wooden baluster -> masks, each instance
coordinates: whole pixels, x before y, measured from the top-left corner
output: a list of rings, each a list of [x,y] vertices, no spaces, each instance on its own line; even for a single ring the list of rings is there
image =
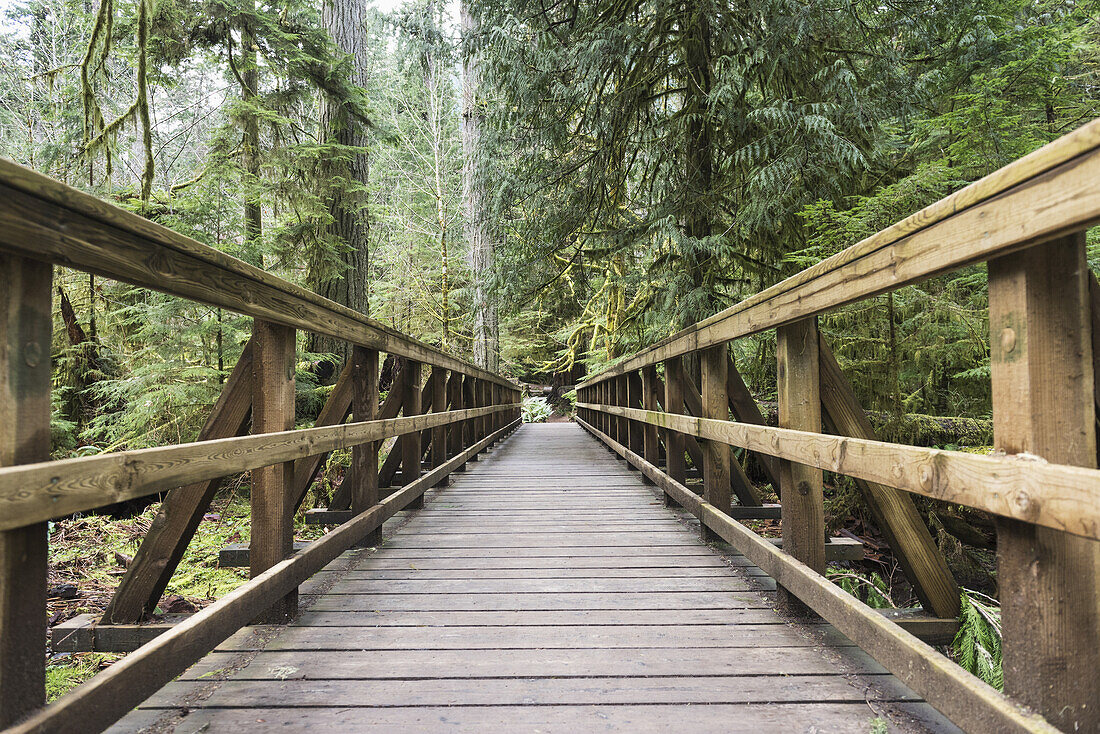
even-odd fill
[[[477,408],[479,399],[476,378],[467,375],[464,380],[465,402],[465,408]],[[469,419],[465,422],[463,434],[464,436],[463,442],[464,448],[469,448],[477,442],[477,430],[478,423],[477,419]],[[478,456],[475,454],[468,458],[468,461],[478,461]]]
[[[0,272],[5,281],[0,298],[0,428],[0,467],[50,460],[52,305],[51,301],[52,265],[7,255],[0,255]],[[45,660],[48,535],[48,524],[44,522],[0,533],[0,728],[4,728],[45,703]]]
[[[294,329],[257,319],[253,326],[253,435],[293,429],[295,412],[295,394],[294,381],[296,333]],[[292,461],[252,470],[251,504],[250,575],[255,577],[286,558],[293,552],[293,507],[290,495],[293,483],[294,465]],[[255,623],[277,624],[286,622],[297,613],[297,590],[273,604]]]
[[[642,405],[642,381],[639,372],[632,372],[625,376],[626,390],[626,406],[633,409],[640,409]],[[644,452],[642,423],[636,420],[627,420],[627,446],[635,453],[640,455]],[[627,463],[632,470],[636,470],[634,465]]]
[[[727,385],[727,349],[725,343],[700,351],[701,387],[701,417],[722,420],[729,420]],[[704,498],[718,510],[728,514],[731,506],[730,471],[731,451],[725,443],[702,440],[703,457]],[[707,541],[720,540],[705,524],[701,524],[702,538]]]
[[[401,485],[406,486],[419,478],[421,470],[421,462],[423,454],[420,431],[412,431],[401,436],[399,440],[401,455]],[[402,373],[405,384],[405,393],[403,405],[403,415],[407,417],[420,414],[422,410],[422,363],[407,359]],[[408,504],[407,509],[419,509],[423,507],[423,494]]]
[[[448,370],[437,366],[433,366],[431,379],[433,388],[432,408],[433,412],[447,412],[447,397],[446,392],[448,376]],[[433,470],[446,462],[446,426],[442,425],[432,429],[429,450],[430,465]],[[445,476],[436,486],[444,486],[449,482]]]
[[[777,381],[780,427],[818,433],[822,431],[820,381],[819,344],[816,316],[777,328]],[[820,574],[825,572],[824,521],[822,470],[788,461],[779,461],[782,505],[782,537],[785,551]],[[804,611],[797,599],[780,588],[779,601],[793,611]]]
[[[379,351],[355,345],[352,350],[351,359],[352,364],[353,420],[357,422],[376,420],[379,404]],[[358,515],[379,502],[378,470],[379,442],[369,442],[352,447],[352,464],[348,480],[352,481],[351,507],[353,515]],[[359,543],[363,546],[377,546],[381,541],[381,528],[367,534]]]
[[[628,401],[628,388],[626,376],[624,375],[615,378],[614,383],[614,404],[619,407],[626,406]],[[623,445],[629,445],[629,420],[624,417],[618,417],[616,421],[616,440]]]
[[[674,357],[664,361],[665,375],[665,412],[680,414],[684,414],[683,371],[681,357]],[[666,463],[666,472],[672,479],[681,484],[686,483],[686,470],[684,436],[676,431],[665,429]],[[669,506],[681,506],[666,493],[665,504]]]
[[[641,373],[643,408],[648,411],[659,411],[657,395],[657,378],[656,367],[651,365],[643,369]],[[643,456],[647,462],[655,466],[659,466],[660,456],[658,433],[657,427],[646,422],[643,426]],[[653,483],[646,479],[647,483]]]
[[[1096,447],[1092,352],[1085,238],[1083,231],[988,262],[994,445],[1010,455],[1025,452],[1049,462],[1096,468]],[[998,518],[998,583],[1002,605],[1004,689],[1011,697],[1036,710],[1065,732],[1100,730],[1100,542],[1012,519]],[[1027,493],[1022,487],[1013,502],[1027,503]]]

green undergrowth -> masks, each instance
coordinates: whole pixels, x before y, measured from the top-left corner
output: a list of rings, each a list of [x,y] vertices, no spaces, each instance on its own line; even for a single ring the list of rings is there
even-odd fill
[[[106,515],[90,515],[65,519],[50,524],[49,582],[51,593],[48,611],[51,626],[85,613],[101,614],[152,523],[160,504],[155,503],[134,517],[116,520]],[[220,550],[230,543],[248,543],[250,535],[250,510],[246,488],[235,487],[219,496],[211,505],[187,549],[156,610],[157,614],[186,613],[197,611],[245,582],[248,577],[248,568],[221,568],[218,564]],[[122,656],[101,653],[49,654],[47,665],[47,691],[51,700],[83,682]],[[295,540],[314,540],[323,534],[323,528],[305,525],[299,512],[295,525]]]

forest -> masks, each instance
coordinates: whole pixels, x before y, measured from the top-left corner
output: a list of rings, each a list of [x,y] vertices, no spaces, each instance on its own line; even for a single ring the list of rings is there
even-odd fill
[[[0,155],[114,203],[483,367],[524,382],[568,420],[579,381],[630,354],[752,296],[1100,116],[1100,4],[1075,0],[649,0],[633,3],[616,0],[414,0],[377,7],[362,0],[7,0],[0,28]],[[251,333],[245,316],[60,267],[55,272],[52,450],[56,459],[191,441],[198,433]],[[823,315],[819,324],[883,440],[986,453],[992,444],[987,276],[983,263]],[[918,507],[965,592],[955,658],[995,686],[1000,682],[994,523],[984,512],[917,497]],[[55,622],[102,605],[156,510],[155,505],[57,521],[51,531]],[[865,561],[832,567],[834,581],[874,606],[910,606],[915,599],[850,479],[826,476],[827,527],[871,541]],[[242,581],[240,571],[216,568],[217,547],[247,537],[247,476],[228,483],[172,585],[163,611],[193,611]],[[296,352],[297,425],[312,425],[348,353],[343,341],[304,334]],[[776,338],[771,331],[735,342],[733,359],[768,420],[776,421]],[[70,655],[50,659],[55,696],[114,657]],[[320,505],[343,474],[349,452],[335,452],[314,492]],[[1100,230],[1086,239],[1091,269],[1100,269]],[[91,559],[78,550],[91,541],[103,549]],[[549,410],[530,403],[528,417],[545,419]]]

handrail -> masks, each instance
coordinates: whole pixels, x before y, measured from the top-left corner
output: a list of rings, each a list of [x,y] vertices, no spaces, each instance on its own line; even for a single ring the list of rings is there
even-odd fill
[[[1086,262],[1085,229],[1100,221],[1100,120],[1096,120],[913,215],[726,310],[622,359],[578,385],[578,422],[660,486],[668,499],[698,515],[705,537],[725,539],[777,580],[782,603],[797,599],[822,615],[959,725],[979,731],[1091,730],[1100,727],[1100,686],[1093,673],[1100,665],[1100,583],[1095,564],[1100,533],[1100,471],[1097,467],[1097,408],[1100,404],[1100,292]],[[837,308],[982,261],[988,262],[995,455],[984,456],[883,442],[877,439],[818,327],[816,317]],[[823,470],[854,477],[920,598],[940,616],[953,616],[950,572],[911,498],[919,495],[975,508],[997,515],[1007,697],[979,684],[941,657],[901,634],[825,579]],[[782,554],[731,517],[731,446],[779,459],[775,487],[782,501]],[[728,353],[727,342],[776,328],[779,428],[765,426]],[[694,455],[704,476],[703,499],[685,487],[684,436],[700,444]],[[698,354],[699,395],[690,409],[684,397],[695,390],[680,358]],[[666,471],[659,469],[660,437],[665,441]],[[1033,707],[1050,721],[1025,713],[1020,703]],[[666,383],[661,397],[659,363]]]
[[[257,621],[283,623],[297,612],[297,584],[355,543],[376,541],[381,523],[400,509],[421,507],[424,492],[519,424],[519,385],[187,237],[9,161],[0,159],[0,275],[9,281],[0,299],[0,551],[0,729],[30,715],[22,729],[40,731],[104,728],[238,628]],[[252,337],[211,412],[200,441],[49,462],[51,302],[52,265],[64,265],[254,317]],[[45,707],[43,653],[46,613],[47,520],[171,489],[108,607],[106,621],[135,622],[156,604],[224,476],[250,470],[252,517],[249,562],[254,580],[56,704]],[[292,515],[321,464],[323,455],[350,446],[353,466],[346,476],[353,519],[294,558]],[[293,430],[295,330],[326,334],[351,343],[351,356],[314,428]],[[382,439],[399,436],[386,484],[400,466],[402,487],[380,502],[378,455]],[[398,380],[384,403],[379,402],[379,353],[400,357]],[[426,446],[430,470],[421,473]]]
[[[1100,221],[1100,120],[1096,120],[975,182],[899,222],[741,302],[641,350],[582,382],[579,389],[675,357],[773,328],[975,263],[1000,256],[1070,231],[1078,231]]]
[[[429,363],[511,388],[514,384],[503,378],[256,267],[149,220],[6,159],[0,157],[0,251],[70,267],[295,328],[331,336],[394,355]]]

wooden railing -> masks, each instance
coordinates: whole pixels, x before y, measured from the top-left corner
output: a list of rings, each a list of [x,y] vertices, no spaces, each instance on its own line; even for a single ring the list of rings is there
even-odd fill
[[[1100,731],[1100,473],[1097,469],[1095,357],[1100,356],[1100,293],[1086,263],[1085,229],[1100,220],[1100,121],[1093,122],[908,218],[737,305],[641,351],[578,386],[580,422],[701,520],[704,533],[727,541],[779,582],[780,600],[794,607],[805,603],[967,731]],[[995,455],[983,456],[879,442],[816,324],[818,314],[981,261],[988,261]],[[916,494],[979,509],[998,516],[998,582],[1002,604],[1005,697],[826,580],[822,470],[854,477],[925,608],[944,618],[958,613],[958,589],[911,499]],[[777,329],[779,428],[767,427],[728,354],[728,342],[770,329]],[[782,498],[782,551],[733,519],[732,495],[747,505],[760,503],[730,447],[756,452]],[[705,474],[702,498],[685,487],[685,449]],[[700,386],[686,375],[684,360],[699,364]]]
[[[204,245],[11,162],[0,160],[0,343],[0,724],[16,731],[66,732],[103,730],[245,624],[283,621],[295,614],[298,585],[350,547],[376,542],[382,523],[399,510],[422,505],[424,492],[517,426],[520,394],[515,384]],[[50,459],[52,266],[63,265],[252,316],[254,332],[196,443],[56,461]],[[46,638],[47,520],[171,489],[101,622],[135,622],[155,607],[223,476],[251,471],[251,580],[46,708],[43,642]],[[294,430],[294,362],[296,329],[323,334],[350,342],[352,354],[313,429]],[[293,555],[293,516],[329,451],[352,448],[352,466],[342,486],[351,519]],[[385,402],[379,405],[379,352],[399,358],[399,375]],[[401,436],[381,471],[377,464],[382,439]],[[399,475],[398,488],[384,489]],[[425,385],[424,364],[432,368]]]

